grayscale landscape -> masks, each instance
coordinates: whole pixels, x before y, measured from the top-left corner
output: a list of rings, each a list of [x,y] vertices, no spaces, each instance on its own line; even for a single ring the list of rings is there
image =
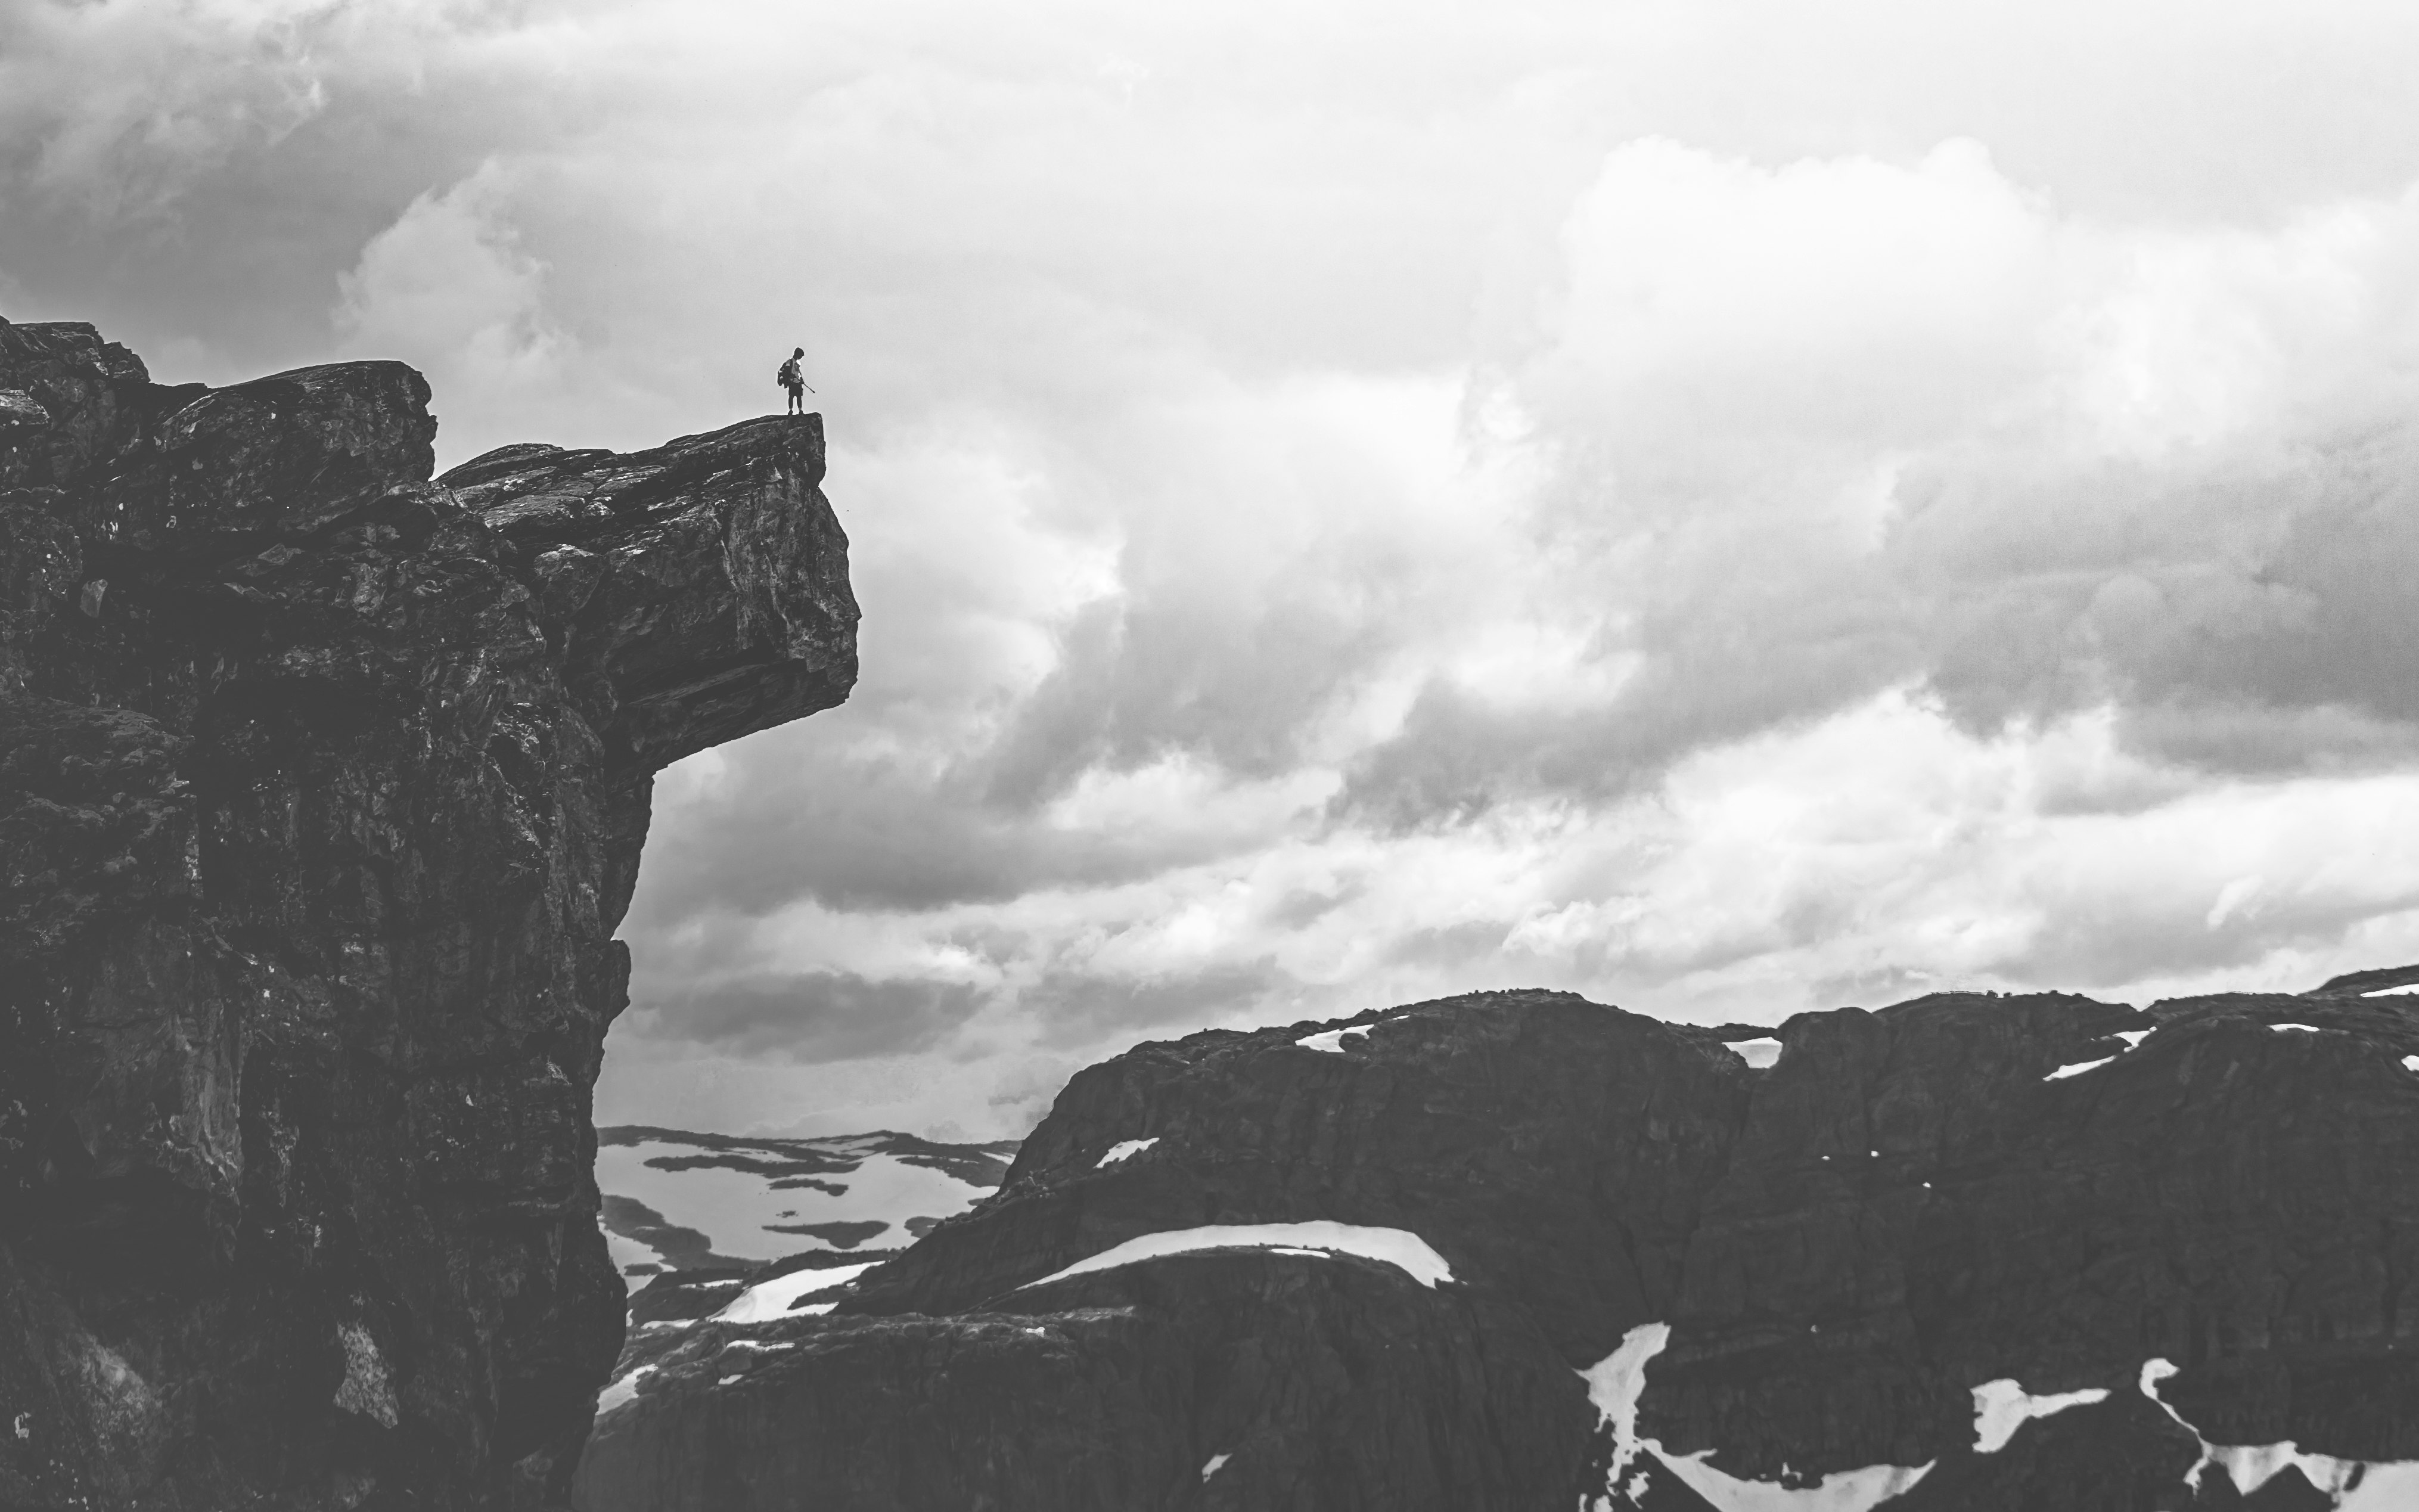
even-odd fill
[[[0,1512],[2419,1512],[2419,11],[2371,0],[1922,5],[1910,0],[1251,0],[1212,8],[637,0],[0,0]]]

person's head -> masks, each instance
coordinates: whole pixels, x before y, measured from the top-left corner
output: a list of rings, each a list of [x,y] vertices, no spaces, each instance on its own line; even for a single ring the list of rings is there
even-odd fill
[[[793,348],[793,357],[803,357],[803,347]]]

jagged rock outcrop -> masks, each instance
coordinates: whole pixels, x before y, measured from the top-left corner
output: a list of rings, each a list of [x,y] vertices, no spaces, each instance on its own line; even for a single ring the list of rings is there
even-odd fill
[[[611,937],[634,886],[653,771],[682,755],[841,702],[856,671],[845,540],[823,497],[820,420],[759,420],[635,455],[512,446],[431,480],[435,424],[420,375],[393,362],[319,366],[220,390],[151,384],[140,361],[84,325],[0,325],[0,1505],[11,1508],[497,1508],[561,1505],[600,1382],[622,1340],[624,1292],[597,1227],[590,1098],[608,1023],[625,1002],[627,954]]]
[[[1349,1026],[1210,1033],[1139,1048],[1078,1074],[1023,1148],[1000,1194],[803,1311],[758,1324],[665,1322],[601,1413],[575,1496],[584,1512],[747,1512],[805,1504],[838,1509],[1509,1508],[2116,1509],[2330,1506],[2348,1487],[2418,1472],[2419,1449],[2419,1024],[2407,996],[2360,996],[2419,977],[2383,972],[2303,996],[2227,995],[2133,1009],[2066,995],[1941,995],[1885,1010],[1800,1014],[1777,1030],[1679,1026],[1554,993],[1487,994],[1363,1015]],[[1122,1244],[1211,1226],[1206,1248],[1049,1279]],[[1399,1238],[1430,1247],[1452,1279],[1425,1278]]]

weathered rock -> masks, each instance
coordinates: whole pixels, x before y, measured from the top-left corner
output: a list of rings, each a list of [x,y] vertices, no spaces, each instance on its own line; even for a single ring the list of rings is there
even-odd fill
[[[1679,1027],[1553,993],[1483,995],[1361,1016],[1350,1029],[1216,1032],[1143,1047],[1077,1075],[1022,1149],[1001,1193],[804,1314],[757,1328],[658,1325],[648,1371],[600,1419],[576,1494],[586,1512],[686,1506],[845,1508],[1238,1506],[1707,1507],[1688,1478],[1729,1477],[1722,1504],[1780,1506],[1783,1489],[1836,1478],[1821,1507],[1863,1507],[1836,1477],[1861,1471],[1909,1511],[2333,1505],[2321,1462],[2219,1453],[2224,1446],[2288,1444],[2349,1464],[2419,1461],[2419,1317],[2404,1294],[2419,1256],[2419,1016],[2359,984],[2304,997],[2223,995],[2134,1010],[2066,995],[1934,997],[1883,1011],[1800,1014],[1777,1031]],[[1452,1268],[1434,1290],[1389,1265],[1227,1247],[1033,1284],[1138,1236],[1201,1227],[1328,1222],[1414,1232]],[[1977,1388],[2004,1380],[2033,1395],[2103,1390],[1978,1453]],[[1326,1417],[1329,1387],[1370,1399],[1366,1423]],[[1764,1070],[1724,1046],[1770,1032],[1782,1050]],[[1643,1340],[1626,1388],[1614,1351]],[[1425,1424],[1427,1457],[1391,1435]],[[2179,1366],[2150,1396],[2146,1365]]]
[[[1574,1504],[1593,1415],[1519,1312],[1487,1293],[1425,1288],[1386,1265],[1353,1258],[1205,1254],[1076,1277],[999,1299],[992,1308],[948,1318],[795,1319],[757,1331],[707,1323],[677,1338],[624,1404],[609,1410],[580,1477],[585,1504],[675,1512],[767,1512],[804,1504],[856,1508],[980,1507],[1004,1512],[1118,1507],[1283,1512],[1434,1512]]]
[[[845,540],[823,498],[820,421],[763,420],[630,456],[513,447],[434,481],[426,384],[391,362],[316,367],[221,390],[153,386],[137,360],[83,325],[0,325],[0,1505],[14,1507],[532,1507],[560,1504],[623,1323],[624,1291],[597,1230],[589,1103],[607,1025],[625,1002],[626,953],[611,937],[634,886],[653,771],[681,755],[840,702],[855,675]]]

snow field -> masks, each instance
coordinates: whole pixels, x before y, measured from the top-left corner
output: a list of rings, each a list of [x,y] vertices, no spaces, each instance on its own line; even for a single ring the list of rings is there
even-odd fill
[[[2043,1076],[2042,1081],[2055,1081],[2078,1075],[2114,1061],[2117,1057],[2111,1056],[2086,1062],[2072,1063],[2059,1068]]]
[[[2159,1394],[2158,1383],[2179,1373],[2178,1367],[2163,1357],[2145,1362],[2138,1378],[2139,1390],[2200,1443],[2201,1456],[2186,1474],[2186,1484],[2197,1489],[2211,1466],[2224,1470],[2241,1495],[2248,1496],[2288,1467],[2297,1467],[2309,1485],[2326,1494],[2338,1512],[2405,1512],[2419,1504],[2419,1461],[2363,1462],[2301,1451],[2292,1441],[2249,1445],[2212,1445]]]
[[[2153,1030],[2119,1031],[2115,1037],[2125,1041],[2125,1050],[2115,1055],[2062,1066],[2045,1075],[2043,1081],[2054,1081],[2079,1075],[2109,1063],[2136,1048]],[[2298,1023],[2281,1023],[2266,1026],[2274,1033],[2297,1032],[2313,1034],[2326,1032],[2321,1026]],[[2404,1065],[2419,1071],[2419,1057],[2405,1057]],[[2395,992],[2407,992],[2414,989],[2390,989]]]
[[[879,1262],[866,1262],[861,1264],[792,1272],[747,1288],[709,1320],[734,1323],[755,1323],[768,1321],[789,1315],[799,1299],[845,1285]]]
[[[965,1211],[991,1190],[972,1185],[938,1170],[863,1149],[871,1136],[851,1136],[820,1143],[834,1155],[859,1159],[855,1170],[820,1174],[813,1179],[844,1187],[838,1196],[809,1188],[775,1189],[772,1177],[726,1167],[703,1166],[675,1171],[646,1165],[648,1158],[712,1154],[691,1144],[658,1141],[599,1148],[595,1168],[598,1185],[606,1193],[630,1197],[659,1212],[670,1224],[703,1232],[717,1254],[763,1261],[809,1251],[835,1252],[840,1248],[815,1235],[772,1232],[767,1226],[879,1220],[891,1227],[862,1242],[883,1248],[912,1242],[903,1225],[908,1217],[948,1218]],[[644,1247],[625,1240],[637,1259],[662,1260]],[[615,1249],[616,1266],[631,1264]]]
[[[1307,1035],[1295,1041],[1296,1045],[1314,1050],[1337,1054],[1345,1053],[1342,1041],[1345,1038],[1365,1036],[1373,1026],[1364,1025]]]
[[[1995,1454],[2004,1447],[2026,1420],[2049,1416],[2075,1406],[2091,1405],[2106,1400],[2110,1393],[2103,1387],[2060,1394],[2039,1396],[2028,1394],[2013,1379],[1999,1379],[1972,1389],[1976,1412],[1977,1454]]]
[[[598,1419],[635,1399],[639,1381],[657,1368],[653,1365],[645,1365],[610,1382],[600,1392],[594,1414]]]
[[[1618,1489],[1634,1500],[1643,1489],[1641,1479],[1622,1488],[1622,1476],[1649,1454],[1719,1512],[1866,1512],[1918,1484],[1934,1466],[1876,1466],[1827,1475],[1819,1486],[1795,1489],[1731,1476],[1705,1464],[1713,1450],[1676,1457],[1637,1431],[1647,1365],[1669,1345],[1671,1327],[1658,1321],[1631,1329],[1612,1353],[1581,1375],[1601,1419],[1615,1436],[1604,1493],[1584,1503],[1580,1512],[1610,1512],[1610,1496]],[[2140,1368],[2137,1389],[2200,1443],[2201,1455],[2184,1479],[2196,1491],[2211,1466],[2224,1471],[2242,1496],[2249,1496],[2288,1467],[2293,1467],[2340,1512],[2406,1512],[2419,1505],[2419,1461],[2362,1462],[2302,1451],[2291,1442],[2245,1445],[2213,1445],[2158,1395],[2158,1384],[2179,1371],[2168,1360],[2152,1358]],[[2110,1394],[2104,1387],[2036,1396],[2012,1379],[2001,1378],[1973,1387],[1978,1454],[1997,1453],[2028,1420],[2105,1401]]]
[[[1768,1069],[1778,1061],[1784,1047],[1777,1038],[1765,1037],[1732,1042],[1728,1047],[1739,1056],[1753,1069]]]
[[[1347,1253],[1393,1265],[1429,1288],[1454,1279],[1448,1263],[1419,1237],[1403,1229],[1347,1225],[1324,1220],[1296,1223],[1210,1226],[1139,1236],[1018,1288],[1022,1289],[1070,1277],[1173,1255],[1222,1248],[1257,1248],[1290,1252],[1314,1251]]]
[[[651,1273],[630,1274],[628,1267],[639,1264],[661,1264],[661,1258],[654,1250],[637,1241],[626,1239],[605,1228],[600,1216],[599,1227],[606,1239],[611,1262],[625,1283],[625,1290],[634,1291],[653,1278]]]
[[[1149,1149],[1159,1143],[1159,1135],[1148,1138],[1123,1141],[1115,1145],[1100,1158],[1096,1165],[1096,1169],[1122,1161]]]
[[[1643,1490],[1642,1476],[1623,1489],[1622,1475],[1644,1455],[1651,1455],[1718,1512],[1864,1512],[1917,1485],[1934,1467],[1872,1466],[1828,1475],[1816,1487],[1794,1488],[1733,1476],[1707,1464],[1712,1449],[1687,1456],[1670,1455],[1656,1441],[1639,1437],[1637,1420],[1647,1364],[1668,1345],[1671,1326],[1657,1321],[1630,1329],[1613,1353],[1581,1375],[1602,1420],[1615,1434],[1614,1453],[1607,1473],[1606,1494],[1594,1498],[1580,1512],[1610,1512],[1610,1495],[1617,1489],[1633,1500]]]

